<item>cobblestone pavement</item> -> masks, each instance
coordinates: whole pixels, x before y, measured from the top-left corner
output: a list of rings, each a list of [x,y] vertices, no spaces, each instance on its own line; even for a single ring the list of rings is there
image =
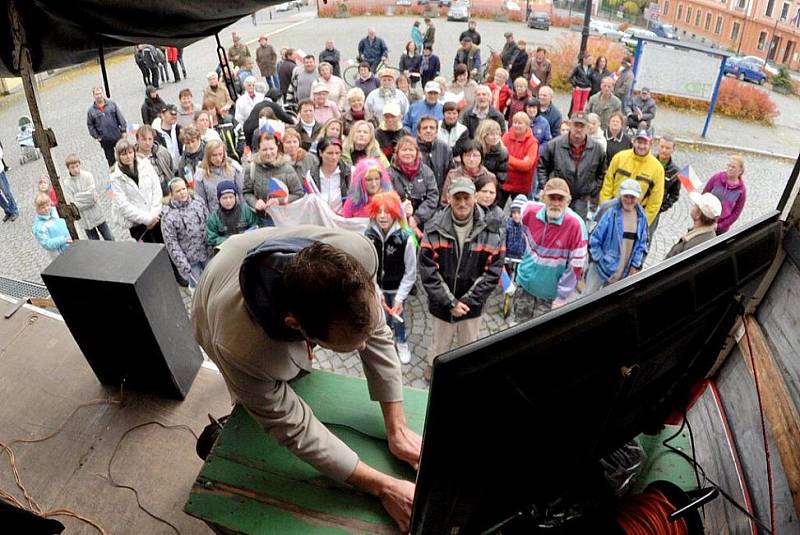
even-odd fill
[[[0,276],[40,282],[39,272],[47,265],[48,257],[33,238],[31,231],[34,215],[32,204],[36,179],[44,169],[42,160],[19,166],[19,149],[14,144],[17,117],[29,114],[23,97],[17,94],[0,100],[0,137],[4,142],[6,160],[11,166],[8,176],[22,213],[17,222],[0,224]],[[344,58],[353,57],[357,42],[370,24],[386,39],[391,50],[390,62],[396,63],[400,50],[408,39],[412,18],[360,18],[317,21],[309,8],[298,14],[276,14],[270,21],[268,9],[259,13],[259,25],[253,26],[248,17],[232,26],[249,42],[261,33],[276,34],[269,39],[275,47],[291,45],[315,54],[321,47],[323,39],[319,30],[324,25],[324,36],[334,39]],[[85,124],[86,109],[91,103],[91,87],[101,83],[98,67],[90,66],[76,69],[45,81],[40,89],[39,101],[46,125],[55,131],[60,146],[53,151],[59,172],[63,174],[62,163],[67,153],[76,152],[82,157],[84,167],[94,174],[101,193],[108,182],[108,172],[99,145],[87,135]],[[791,172],[791,164],[783,160],[747,155],[748,202],[741,219],[745,222],[773,208]],[[427,318],[427,303],[421,285],[418,293],[407,300],[406,317],[413,360],[404,370],[407,385],[427,387],[422,375],[425,349],[431,344],[431,328]],[[109,58],[108,66],[112,95],[131,124],[140,122],[139,108],[144,95],[140,73],[129,55]],[[786,147],[780,137],[792,125],[769,128],[715,117],[713,125],[720,125],[719,133],[713,127],[710,140],[744,145],[758,138],[759,147],[786,153],[796,152],[797,141]],[[166,102],[177,102],[177,91],[186,86],[199,96],[205,83],[205,73],[214,68],[214,39],[206,39],[186,48],[185,58],[189,76],[185,82],[167,84],[160,92]],[[646,266],[658,261],[690,225],[688,200],[684,196],[676,206],[662,217]],[[530,43],[552,45],[562,31],[555,29],[549,32],[530,30],[519,24],[504,24],[481,20],[478,27],[487,43],[499,50],[503,41],[502,33],[510,28]],[[727,154],[721,151],[684,151],[679,148],[676,158],[679,164],[692,163],[702,180],[726,166]],[[439,19],[437,25],[437,49],[446,72],[456,50],[457,36],[466,25]],[[661,109],[656,120],[656,129],[688,137],[702,117]],[[361,367],[357,355],[334,355],[319,350],[318,367],[346,374],[361,375]],[[500,312],[501,295],[496,291],[483,314],[482,337],[507,327]],[[557,95],[556,103],[566,109],[567,95]],[[115,236],[125,240],[127,232],[114,226]],[[103,196],[106,212],[110,215],[110,200]],[[777,136],[775,145],[766,146],[771,135]],[[786,107],[796,106],[796,98],[785,102]],[[226,46],[230,33],[226,31],[221,36]],[[190,296],[184,290],[183,295],[188,306]]]

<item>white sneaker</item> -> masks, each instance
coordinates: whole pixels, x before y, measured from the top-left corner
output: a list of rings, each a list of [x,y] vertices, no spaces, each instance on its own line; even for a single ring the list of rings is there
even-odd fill
[[[396,345],[399,359],[402,364],[409,364],[411,360],[411,354],[410,349],[407,343],[402,343],[398,342]]]

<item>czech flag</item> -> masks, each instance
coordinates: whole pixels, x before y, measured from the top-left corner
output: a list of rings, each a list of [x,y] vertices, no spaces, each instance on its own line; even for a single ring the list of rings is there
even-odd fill
[[[504,294],[513,294],[516,288],[509,275],[505,267],[503,267],[500,278],[500,283],[502,287]]]
[[[114,196],[113,187],[112,189],[112,185],[110,182],[106,185],[105,189],[105,193],[109,198],[113,198]]]
[[[273,177],[269,179],[267,194],[268,192],[268,198],[276,198],[280,200],[285,201],[288,197],[288,187],[281,181]]]
[[[316,184],[310,174],[310,171],[307,171],[303,179],[303,187],[306,194],[318,194],[320,193],[318,189]]]
[[[702,183],[696,174],[692,166],[688,165],[679,171],[678,177],[684,189],[689,193],[702,189]]]
[[[127,134],[130,136],[135,138],[135,137],[140,125],[135,123],[129,123],[127,126]]]

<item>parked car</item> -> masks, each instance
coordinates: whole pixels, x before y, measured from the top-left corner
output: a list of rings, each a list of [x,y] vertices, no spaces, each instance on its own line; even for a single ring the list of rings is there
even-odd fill
[[[549,31],[550,27],[550,20],[548,12],[538,12],[534,11],[531,14],[527,22],[528,29],[529,28],[547,30]]]
[[[592,35],[603,37],[612,40],[620,40],[623,34],[615,23],[599,20],[591,20],[589,27],[591,36]]]
[[[459,3],[455,3],[450,6],[448,10],[447,17],[447,21],[469,21],[469,8],[465,4]]]
[[[297,1],[293,0],[279,5],[276,9],[277,12],[286,12],[297,9],[303,5],[301,1]]]
[[[399,6],[411,6],[412,4],[411,0],[396,0],[396,5]]]
[[[767,62],[762,58],[754,56],[743,56],[742,59],[752,61],[758,64],[761,70],[765,72],[769,75],[774,76],[778,74],[778,70],[777,66],[770,62]]]
[[[441,7],[447,7],[451,6],[451,0],[439,0],[438,2],[438,6]]]
[[[742,81],[748,81],[760,85],[766,81],[767,75],[761,69],[761,65],[752,58],[743,57],[729,57],[726,61],[724,68],[724,74],[736,77]]]
[[[671,25],[658,22],[650,22],[650,30],[654,32],[657,36],[666,39],[679,40],[676,29]]]
[[[520,5],[516,2],[512,0],[505,0],[504,4],[506,11],[512,12],[516,12],[521,11],[521,9]]]
[[[632,51],[636,49],[639,37],[646,38],[656,38],[658,37],[654,32],[638,28],[628,28],[623,34],[621,38],[621,42]]]

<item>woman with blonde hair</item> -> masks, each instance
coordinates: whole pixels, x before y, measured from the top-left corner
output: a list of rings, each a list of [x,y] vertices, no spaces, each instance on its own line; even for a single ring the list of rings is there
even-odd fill
[[[391,180],[385,167],[377,160],[373,158],[362,158],[353,170],[349,192],[343,208],[343,216],[348,218],[353,217],[369,217],[369,211],[367,206],[374,195],[380,192],[390,192],[394,191]]]
[[[336,139],[343,143],[343,138],[344,122],[339,118],[332,118],[326,121],[313,141],[309,151],[313,154],[318,156],[317,146],[321,139],[327,137],[331,139]]]
[[[503,68],[497,68],[495,71],[493,81],[485,84],[490,88],[492,96],[490,105],[504,115],[506,114],[508,104],[512,96],[512,92],[507,83],[509,78],[509,74],[507,70]]]
[[[389,168],[389,162],[381,151],[378,143],[375,137],[375,128],[370,122],[363,120],[354,122],[350,131],[343,143],[341,159],[346,164],[352,166],[356,165],[362,158],[367,157],[378,159],[385,167]]]
[[[206,205],[210,213],[215,211],[219,204],[217,193],[217,184],[223,180],[232,180],[236,185],[238,193],[243,191],[244,178],[242,169],[239,163],[227,156],[224,143],[220,140],[212,140],[206,144],[204,156],[196,171],[194,179],[196,196]]]
[[[287,127],[284,132],[282,139],[284,154],[290,159],[290,163],[298,176],[302,180],[305,175],[319,165],[318,158],[301,147],[301,138],[300,134],[295,128]]]
[[[722,206],[722,211],[717,223],[716,234],[720,235],[728,231],[731,226],[740,216],[746,201],[746,187],[743,181],[743,175],[745,171],[745,161],[740,155],[731,155],[725,170],[714,174],[704,186],[703,193],[710,192],[719,199]]]
[[[501,186],[505,183],[507,175],[508,163],[508,152],[502,142],[502,134],[500,125],[495,120],[484,120],[479,125],[476,131],[475,139],[481,146],[483,153],[483,165],[490,173],[494,174]]]

